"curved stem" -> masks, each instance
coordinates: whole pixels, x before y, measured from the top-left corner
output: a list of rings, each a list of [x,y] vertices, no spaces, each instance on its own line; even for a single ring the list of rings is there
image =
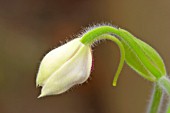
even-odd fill
[[[149,109],[148,108],[148,113],[159,113],[159,110],[160,106],[159,108],[163,94],[162,90],[159,86],[159,85],[155,83],[153,91],[152,98],[150,102]]]
[[[89,31],[82,36],[81,41],[83,44],[91,44],[96,41],[96,38],[102,35],[107,34],[113,33],[114,34],[118,35],[119,33],[119,29],[111,26],[102,26],[98,27],[90,31]]]
[[[121,56],[120,61],[118,67],[118,68],[114,77],[112,85],[115,86],[116,86],[119,75],[123,67],[124,62],[125,58],[125,52],[124,47],[120,41],[114,36],[107,34],[103,34],[104,32],[102,31],[106,29],[102,29],[100,32],[100,29],[98,29],[99,31],[96,32],[98,33],[94,32],[96,33],[92,33],[97,29],[93,29],[95,30],[89,31],[91,32],[86,34],[82,37],[81,41],[82,43],[87,44],[91,44],[95,42],[97,40],[104,39],[108,39],[116,43],[118,46],[119,47]]]
[[[118,68],[114,77],[113,84],[111,85],[116,86],[119,75],[123,67],[123,66],[125,59],[125,53],[124,46],[122,44],[116,37],[109,35],[106,34],[106,35],[101,36],[101,39],[108,39],[116,43],[118,46],[120,50],[121,58],[120,56],[120,61],[118,67]]]

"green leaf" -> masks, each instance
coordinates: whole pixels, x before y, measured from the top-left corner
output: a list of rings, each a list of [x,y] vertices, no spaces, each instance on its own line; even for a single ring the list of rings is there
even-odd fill
[[[165,75],[166,75],[166,70],[162,59],[158,53],[150,46],[144,42],[134,37],[133,35],[126,31],[122,29],[119,29],[119,34],[117,34],[119,37],[125,49],[125,60],[128,65],[142,76],[147,79],[151,81],[155,81],[161,77]]]

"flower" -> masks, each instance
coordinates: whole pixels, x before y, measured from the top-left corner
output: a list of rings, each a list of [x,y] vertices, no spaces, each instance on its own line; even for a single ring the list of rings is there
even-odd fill
[[[41,93],[39,97],[50,95],[60,94],[66,91],[74,85],[84,83],[88,78],[90,74],[92,63],[92,58],[91,49],[89,45],[83,45],[85,44],[81,43],[80,38],[77,38],[73,40],[49,52],[43,59],[40,65],[36,81],[37,86],[42,86],[42,88]]]

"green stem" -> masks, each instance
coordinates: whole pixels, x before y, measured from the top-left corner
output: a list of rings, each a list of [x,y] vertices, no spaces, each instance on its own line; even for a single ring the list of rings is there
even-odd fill
[[[101,34],[105,32],[100,31],[102,32],[96,32],[99,34],[95,35],[97,34],[93,32],[95,31],[90,31],[90,33],[84,35],[81,41],[82,43],[87,44],[91,44],[95,42],[96,40],[107,39],[108,39],[116,43],[118,46],[119,47],[121,56],[117,71],[116,72],[115,77],[114,75],[113,84],[111,85],[116,86],[119,75],[123,67],[124,62],[125,58],[125,52],[124,47],[120,41],[115,37],[107,34]]]
[[[168,95],[169,97],[170,98],[170,81],[167,76],[162,76],[164,77],[161,77],[158,81],[159,86],[162,87],[162,90],[163,88]],[[170,100],[169,101],[167,108],[166,113],[170,113]]]
[[[89,31],[82,36],[81,41],[83,44],[91,44],[96,41],[96,38],[102,35],[107,34],[113,33],[114,34],[118,35],[119,33],[119,29],[109,26],[102,26],[98,27],[90,31]]]
[[[116,37],[109,35],[106,34],[106,35],[101,36],[101,39],[108,39],[116,43],[118,46],[120,50],[121,58],[120,56],[120,61],[118,67],[118,68],[114,77],[113,84],[111,85],[116,86],[118,78],[123,67],[123,66],[125,59],[125,53],[124,46],[122,44]]]
[[[159,113],[159,108],[163,94],[162,89],[158,86],[159,85],[155,83],[153,92],[151,102],[150,100],[149,110],[148,108],[148,113]]]

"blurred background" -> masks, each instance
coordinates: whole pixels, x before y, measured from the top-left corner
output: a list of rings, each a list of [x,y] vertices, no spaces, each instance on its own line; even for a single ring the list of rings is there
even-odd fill
[[[170,62],[169,58],[170,54],[169,50],[170,46],[169,42],[170,40],[170,13],[169,0],[90,0],[0,0],[0,113],[80,113],[145,113],[147,108],[153,84],[144,79],[126,65],[124,67],[119,78],[117,87],[112,87],[112,82],[113,76],[118,66],[120,55],[118,47],[113,42],[107,41],[101,43],[97,46],[93,48],[94,62],[94,66],[95,70],[92,73],[90,78],[87,83],[73,88],[66,93],[61,95],[45,97],[46,98],[37,99],[37,97],[40,93],[40,88],[36,88],[35,83],[36,76],[40,62],[44,55],[50,50],[61,45],[60,41],[65,42],[66,39],[71,39],[75,35],[80,33],[83,28],[93,24],[107,22],[125,29],[151,45],[158,51],[165,61],[167,71],[170,71]]]

